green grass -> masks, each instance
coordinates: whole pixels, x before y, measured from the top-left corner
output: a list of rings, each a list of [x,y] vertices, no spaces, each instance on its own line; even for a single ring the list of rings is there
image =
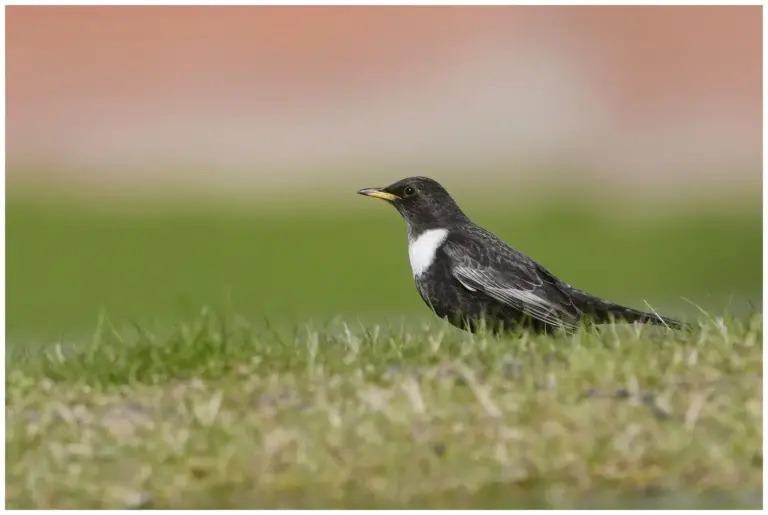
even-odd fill
[[[594,507],[631,508],[760,507],[762,494],[762,316],[726,320],[703,317],[693,333],[669,332],[659,328],[620,326],[584,330],[572,336],[534,336],[527,333],[504,339],[466,334],[436,321],[382,327],[349,318],[314,327],[270,327],[237,315],[207,310],[162,332],[140,326],[119,332],[102,316],[92,338],[73,346],[57,344],[8,352],[6,386],[6,500],[8,508],[330,508],[337,507],[486,508]]]
[[[7,333],[14,342],[29,337],[49,341],[79,337],[93,325],[100,310],[107,310],[115,324],[170,322],[203,304],[233,309],[254,320],[266,317],[301,324],[310,317],[324,319],[334,316],[365,316],[374,321],[384,316],[423,314],[425,309],[413,286],[408,264],[403,222],[395,211],[384,203],[348,194],[333,209],[290,198],[288,206],[254,202],[254,206],[232,209],[189,201],[171,206],[111,203],[72,199],[57,200],[12,196],[7,203],[6,223]],[[468,199],[464,208],[476,220],[574,286],[618,302],[645,309],[645,300],[661,311],[680,316],[697,312],[682,297],[719,313],[733,299],[732,310],[742,313],[749,300],[760,308],[761,262],[761,217],[759,209],[730,213],[702,209],[660,218],[628,217],[621,211],[588,208],[589,202],[552,204],[520,209]]]

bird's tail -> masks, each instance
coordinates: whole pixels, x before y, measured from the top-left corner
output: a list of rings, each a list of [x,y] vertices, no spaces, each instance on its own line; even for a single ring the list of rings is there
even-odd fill
[[[678,320],[653,313],[645,312],[619,305],[614,304],[601,310],[597,310],[592,314],[595,320],[602,323],[607,323],[615,321],[632,322],[664,326],[673,329],[682,329],[689,330],[691,326]]]
[[[578,301],[577,306],[590,316],[595,323],[627,322],[631,323],[635,322],[663,326],[673,329],[680,329],[689,330],[692,328],[687,324],[672,318],[662,316],[656,313],[646,312],[609,302],[598,298],[581,291],[574,288],[571,297]]]

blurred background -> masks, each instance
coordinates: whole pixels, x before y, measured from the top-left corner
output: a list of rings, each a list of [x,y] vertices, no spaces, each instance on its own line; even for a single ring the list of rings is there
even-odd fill
[[[102,311],[117,325],[171,324],[183,314],[206,305],[239,313],[250,320],[321,321],[333,316],[373,321],[429,317],[410,279],[403,223],[392,207],[354,194],[358,188],[383,185],[412,174],[438,178],[472,218],[576,287],[637,307],[651,306],[674,316],[695,316],[698,308],[742,314],[761,307],[762,24],[761,7],[6,7],[6,324],[10,338],[66,338],[92,331]]]

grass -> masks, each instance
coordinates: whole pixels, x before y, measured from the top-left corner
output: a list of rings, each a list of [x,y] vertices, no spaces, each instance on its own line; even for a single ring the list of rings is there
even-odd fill
[[[702,319],[692,334],[621,325],[584,330],[572,336],[536,336],[526,333],[503,339],[464,333],[436,321],[383,327],[338,319],[319,327],[253,325],[242,316],[206,310],[164,331],[140,326],[119,331],[102,315],[92,338],[75,346],[56,345],[8,350],[6,386],[6,500],[8,508],[370,508],[484,508],[597,507],[630,508],[761,507],[762,492],[762,317]]]

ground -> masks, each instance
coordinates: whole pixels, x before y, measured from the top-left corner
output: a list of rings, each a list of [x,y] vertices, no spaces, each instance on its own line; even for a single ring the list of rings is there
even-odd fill
[[[254,325],[237,315],[205,309],[160,335],[138,327],[120,332],[102,315],[91,339],[73,347],[58,344],[8,355],[6,387],[6,500],[9,508],[177,508],[462,507],[466,508],[601,507],[760,507],[762,492],[762,315],[727,320],[702,313],[692,333],[623,325],[585,329],[574,335],[539,336],[523,333],[499,340],[490,335],[469,335],[437,321],[382,327],[339,318],[319,327]]]

